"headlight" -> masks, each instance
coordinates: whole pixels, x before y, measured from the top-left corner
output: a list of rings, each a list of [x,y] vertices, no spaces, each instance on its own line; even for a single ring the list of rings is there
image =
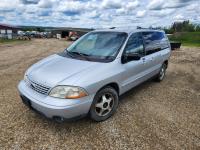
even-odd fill
[[[69,99],[75,99],[87,96],[88,95],[85,90],[79,87],[69,86],[57,86],[55,87],[50,91],[49,96],[58,98]]]
[[[26,74],[24,74],[24,80],[27,84],[28,81],[28,78]]]

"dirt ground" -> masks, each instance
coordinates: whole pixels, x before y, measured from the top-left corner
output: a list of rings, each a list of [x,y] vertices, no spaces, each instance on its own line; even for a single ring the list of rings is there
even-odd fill
[[[112,118],[100,123],[95,123],[86,118],[73,122],[67,122],[60,124],[46,119],[30,110],[22,103],[17,90],[17,83],[21,80],[26,69],[32,64],[49,55],[63,50],[70,42],[61,41],[54,39],[38,39],[26,43],[1,45],[0,48],[0,149],[91,149],[150,149],[154,150],[161,149],[192,149],[190,150],[200,149],[200,58],[200,48],[189,48],[185,47],[173,52],[169,65],[166,78],[160,83],[149,81],[135,88],[121,97],[120,105],[117,112]]]

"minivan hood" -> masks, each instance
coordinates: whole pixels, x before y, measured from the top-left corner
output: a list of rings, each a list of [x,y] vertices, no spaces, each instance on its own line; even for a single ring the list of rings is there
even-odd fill
[[[50,86],[52,87],[56,85],[60,82],[73,76],[99,63],[95,62],[92,62],[88,61],[80,60],[69,58],[63,57],[56,54],[51,56],[50,56],[35,64],[32,67],[31,66],[27,72],[28,77],[32,80],[38,83],[40,83],[44,85]]]

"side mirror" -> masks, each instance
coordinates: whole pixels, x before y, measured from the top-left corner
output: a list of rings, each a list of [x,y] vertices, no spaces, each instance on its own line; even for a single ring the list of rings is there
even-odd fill
[[[141,55],[137,53],[127,53],[129,54],[124,54],[122,58],[122,63],[126,63],[127,62],[136,60],[136,61],[141,59]]]

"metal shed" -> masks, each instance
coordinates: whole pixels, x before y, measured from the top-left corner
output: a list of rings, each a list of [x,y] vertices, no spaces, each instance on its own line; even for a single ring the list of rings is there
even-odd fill
[[[17,31],[20,29],[17,27],[5,24],[0,24],[0,38],[12,39],[14,35],[15,36],[17,33]]]

